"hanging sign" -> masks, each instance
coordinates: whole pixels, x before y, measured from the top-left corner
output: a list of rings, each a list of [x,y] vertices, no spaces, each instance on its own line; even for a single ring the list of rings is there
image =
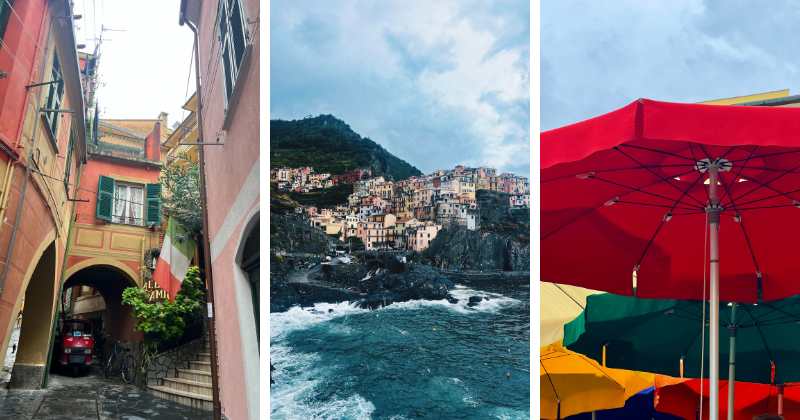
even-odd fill
[[[158,285],[154,280],[150,279],[149,281],[145,282],[143,286],[143,290],[148,294],[148,303],[162,302],[168,299],[167,292]]]

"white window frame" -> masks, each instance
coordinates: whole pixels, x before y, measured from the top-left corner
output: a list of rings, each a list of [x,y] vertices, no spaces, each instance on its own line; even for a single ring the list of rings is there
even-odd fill
[[[146,215],[145,211],[146,199],[146,185],[140,184],[116,181],[115,186],[114,195],[112,203],[112,223],[123,224],[133,226],[145,226],[145,221]],[[117,196],[116,191],[118,187],[126,187],[126,194],[124,199],[131,201],[131,188],[139,188],[142,192],[142,200],[140,213],[140,217],[137,223],[123,220],[117,213]],[[128,204],[132,204],[132,202]]]
[[[232,29],[233,23],[230,18],[230,13],[237,4],[238,6],[240,21],[244,44],[242,47],[242,58],[244,58],[244,50],[250,42],[250,33],[248,25],[248,20],[247,11],[241,0],[220,0],[218,8],[216,23],[217,39],[219,43],[218,53],[220,65],[222,73],[220,82],[222,86],[222,94],[224,101],[224,107],[227,112],[230,100],[233,96],[234,92],[240,73],[242,61],[236,62],[236,53]],[[225,17],[225,35],[220,32],[221,21]],[[229,62],[226,63],[225,54],[226,48],[228,48],[228,57]],[[230,79],[231,87],[227,86],[227,79]]]

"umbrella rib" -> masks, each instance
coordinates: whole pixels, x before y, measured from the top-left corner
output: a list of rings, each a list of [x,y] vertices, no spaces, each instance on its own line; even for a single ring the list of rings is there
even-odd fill
[[[757,148],[757,146],[755,146],[748,157],[745,161],[740,167],[739,170],[734,178],[733,182],[735,182],[738,177],[739,177],[741,173],[745,168],[748,162]],[[726,187],[725,192],[719,202],[722,202],[730,191],[727,187]]]
[[[540,359],[540,364],[545,372],[546,375],[549,381],[557,400],[559,406],[560,408],[560,397],[559,397],[555,387],[549,373],[541,360]]]
[[[662,179],[669,185],[685,194],[685,192],[678,187],[662,177],[651,169],[647,168],[649,172],[650,172],[657,177]],[[643,167],[646,167],[634,158],[618,148],[617,146],[613,149],[617,150],[625,156],[632,160],[637,164]],[[690,194],[689,197],[693,199],[699,203],[701,207],[705,206],[704,204],[692,196]]]
[[[687,142],[692,156],[696,163],[696,166],[699,161],[696,157],[696,156],[693,150],[691,142]],[[707,197],[708,202],[710,203],[711,201],[709,194],[704,185],[703,187],[703,191]],[[698,166],[694,167],[698,169]],[[702,173],[701,171],[701,175],[702,177]]]
[[[724,159],[728,154],[740,146],[734,146],[730,149],[724,154],[720,157],[720,159]]]
[[[642,193],[663,199],[672,202],[678,202],[671,198],[648,192],[643,190],[643,189],[662,182],[667,181],[663,178],[656,182],[639,188],[638,189],[608,180],[592,176],[589,178],[595,179],[609,183],[620,187],[632,189],[633,191],[627,192],[629,193],[637,191]],[[683,203],[684,204],[691,206],[691,204]],[[693,172],[691,171],[686,173]]]
[[[636,266],[640,265],[643,259],[653,242],[655,238],[667,220],[666,217],[664,217],[653,235],[641,255],[638,261]],[[702,177],[702,172],[700,175],[685,191],[682,191],[682,194],[674,204],[668,213],[670,216],[672,212],[691,188],[693,188]],[[688,210],[690,209],[680,208],[684,210]]]
[[[754,325],[762,339],[762,341],[764,344],[766,350],[770,359],[770,362],[774,360],[771,354],[771,352],[761,329],[750,312],[746,305],[742,305],[754,321]]]
[[[567,296],[578,306],[582,309],[586,309],[581,304],[565,291],[557,284],[554,283],[552,284],[560,290]]]
[[[540,185],[546,183],[563,179],[571,178],[580,175],[592,172],[597,173],[618,172],[628,170],[642,170],[647,168],[639,167],[632,167],[630,168],[619,168],[607,169],[584,172],[563,176],[542,181],[540,181]],[[648,168],[661,168],[680,167],[695,167],[690,164],[684,164],[682,165],[660,165],[648,166]]]
[[[771,311],[766,313],[762,316],[758,318],[762,318],[774,312],[779,312],[789,317],[793,317],[793,318],[797,319],[797,316],[784,311],[782,308],[778,307],[771,306],[770,304],[762,302],[762,306],[765,306],[773,310]],[[787,305],[784,306],[788,306],[788,303]]]
[[[762,201],[768,200],[774,198],[780,197],[783,195],[781,194],[778,194],[771,196],[754,200],[753,200],[743,203],[740,202],[739,206],[742,206]],[[800,192],[800,189],[796,189],[798,190],[794,190],[787,192],[786,193],[786,194],[790,194]]]
[[[742,230],[752,258],[757,272],[758,274],[760,271],[756,258],[744,226],[744,222],[740,216],[738,222]],[[731,195],[731,199],[730,203],[733,207],[736,214],[738,214],[738,210],[732,196]],[[726,191],[729,191],[729,189],[722,177],[719,177],[719,179]]]
[[[754,207],[740,208],[739,210],[743,211],[745,210],[766,209],[781,208],[790,207],[794,207],[796,206],[792,204],[790,205],[780,205],[768,206]]]
[[[800,150],[792,150],[794,151],[780,152],[769,154],[754,157],[757,158],[755,159],[766,157],[776,156],[785,154],[796,153],[800,152]],[[738,160],[733,160],[729,162],[738,162],[743,160],[745,159],[740,159]]]
[[[757,181],[751,179],[748,181],[758,184],[759,186],[735,199],[740,199],[754,192],[763,187],[771,190],[775,192],[792,200],[795,200],[786,194],[779,191],[767,185],[779,179],[784,176],[790,172],[782,174],[763,184]],[[799,165],[789,171],[792,172],[800,167]],[[733,202],[733,197],[732,195],[728,198]]]
[[[622,146],[632,148],[649,151],[668,155],[684,159],[691,160],[696,163],[696,160],[687,157],[672,153],[654,149],[647,148],[639,146],[635,146],[627,144],[621,144],[618,146]]]
[[[540,242],[572,223],[589,213],[604,205],[604,203],[598,205],[582,214],[572,220],[561,226],[552,232],[545,236],[540,239]],[[620,185],[624,187],[632,190],[621,194],[620,197],[621,197],[634,192],[639,191],[642,189],[656,184],[662,182],[662,180],[660,180],[636,189],[622,185]],[[678,176],[688,174],[694,171],[690,171]],[[601,180],[603,179],[595,178]],[[605,182],[610,182],[609,180]]]
[[[701,326],[700,330],[694,337],[686,349],[682,354],[682,356],[685,356],[689,351],[696,341],[699,336],[704,332],[705,326],[705,322],[703,322]]]
[[[662,205],[645,203],[640,203],[628,201],[624,201],[620,200],[619,203],[629,204],[640,205],[655,207],[674,209],[677,208],[677,209],[686,210],[696,210],[696,208],[675,207],[675,205],[671,206]]]

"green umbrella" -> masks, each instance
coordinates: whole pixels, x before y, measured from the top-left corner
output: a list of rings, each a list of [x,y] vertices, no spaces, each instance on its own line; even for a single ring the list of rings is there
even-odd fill
[[[703,359],[703,377],[709,378],[709,304],[705,302],[705,322],[703,322],[703,302],[687,300],[662,300],[640,299],[609,294],[589,295],[584,312],[565,326],[564,345],[571,350],[601,361],[605,353],[606,367],[649,372],[678,377],[683,372],[688,377],[699,377]],[[734,381],[770,384],[800,382],[800,295],[790,298],[758,304],[737,304],[721,302],[719,311],[720,329],[720,360],[730,360],[729,369],[720,369],[720,380],[727,380],[735,373]],[[735,350],[732,358],[730,350],[732,343]]]

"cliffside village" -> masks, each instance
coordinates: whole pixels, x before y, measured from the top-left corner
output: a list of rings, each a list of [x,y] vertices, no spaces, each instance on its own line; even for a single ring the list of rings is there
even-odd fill
[[[306,192],[335,185],[353,184],[353,193],[348,196],[348,202],[331,208],[299,207],[296,211],[307,213],[310,224],[358,248],[362,246],[367,250],[382,249],[400,249],[421,251],[427,248],[442,227],[450,223],[460,224],[473,231],[479,226],[480,220],[476,200],[476,190],[496,191],[509,194],[509,206],[513,208],[524,208],[530,205],[530,186],[527,178],[508,173],[496,174],[495,168],[470,168],[457,165],[453,170],[437,170],[432,173],[395,182],[387,181],[381,176],[373,178],[370,169],[351,170],[332,178],[329,173],[315,174],[312,167],[271,169],[270,182],[276,182],[280,191]]]

